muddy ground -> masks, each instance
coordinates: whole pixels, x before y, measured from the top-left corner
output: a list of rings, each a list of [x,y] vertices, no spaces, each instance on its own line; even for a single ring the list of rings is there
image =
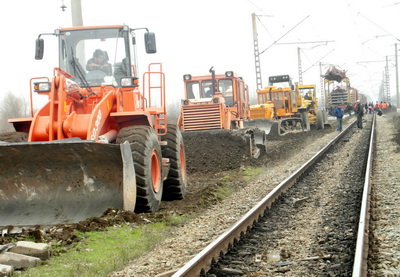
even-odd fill
[[[185,140],[185,145],[187,161],[188,181],[188,190],[185,200],[167,202],[163,202],[160,211],[149,214],[135,214],[131,212],[108,209],[102,217],[91,218],[75,224],[59,225],[47,228],[40,228],[25,230],[17,235],[6,234],[0,237],[0,245],[22,239],[27,236],[35,238],[37,242],[58,242],[58,245],[71,245],[79,239],[73,234],[76,230],[81,232],[105,230],[109,226],[118,225],[122,223],[139,224],[157,221],[172,214],[183,215],[190,215],[198,212],[220,201],[216,192],[219,187],[229,186],[233,189],[244,182],[243,169],[250,166],[255,167],[262,167],[267,166],[271,163],[277,163],[292,155],[301,155],[301,146],[318,138],[323,133],[328,133],[334,131],[334,127],[318,131],[312,129],[307,135],[300,133],[286,135],[267,142],[267,153],[262,154],[257,160],[250,158],[243,146],[243,140],[237,137],[230,138],[223,134],[212,137],[199,135]],[[17,142],[26,141],[26,134],[12,132],[0,134],[0,140],[10,142]],[[229,176],[229,184],[222,178]]]
[[[0,237],[0,244],[4,244],[12,241],[24,239],[25,236],[35,237],[37,242],[56,242],[62,246],[73,245],[78,239],[74,234],[75,229],[81,232],[105,230],[107,227],[126,223],[133,225],[157,221],[172,214],[189,216],[200,212],[221,200],[216,192],[219,187],[228,186],[233,189],[237,188],[244,182],[243,169],[250,167],[265,167],[282,162],[289,157],[302,154],[302,148],[325,134],[335,131],[335,126],[321,130],[312,130],[306,133],[287,134],[279,138],[275,137],[267,142],[267,153],[260,156],[257,160],[249,158],[243,151],[243,145],[241,141],[235,139],[228,142],[217,135],[212,141],[208,136],[206,144],[203,137],[199,135],[191,139],[185,139],[188,175],[188,187],[187,194],[184,200],[167,202],[163,202],[159,211],[151,214],[135,214],[131,212],[108,209],[102,217],[88,219],[75,224],[59,225],[48,228],[37,228],[33,230],[24,230],[20,235],[12,235],[6,234]],[[0,140],[13,141],[23,141],[24,137],[17,133],[0,134]],[[228,177],[229,183],[223,180]],[[400,133],[398,139],[400,140]]]

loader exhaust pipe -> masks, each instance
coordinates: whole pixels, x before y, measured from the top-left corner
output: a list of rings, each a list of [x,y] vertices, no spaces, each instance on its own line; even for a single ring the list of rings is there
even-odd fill
[[[211,72],[212,80],[212,90],[213,88],[212,92],[214,96],[217,91],[218,91],[217,88],[216,80],[215,75],[215,70],[213,70],[213,65],[209,70],[210,74]]]

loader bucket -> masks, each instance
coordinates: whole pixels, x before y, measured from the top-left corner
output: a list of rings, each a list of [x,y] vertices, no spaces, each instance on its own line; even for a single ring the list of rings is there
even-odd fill
[[[279,136],[281,135],[279,129],[280,131],[279,123],[278,121],[274,121],[269,119],[253,119],[249,120],[244,121],[244,127],[255,127],[265,132],[265,134],[269,137]]]
[[[0,143],[0,227],[13,226],[46,226],[64,223],[74,223],[92,217],[100,216],[109,207],[133,211],[136,199],[136,188],[135,175],[131,151],[128,143],[120,144],[104,144],[91,141],[60,140],[51,142],[15,143]]]

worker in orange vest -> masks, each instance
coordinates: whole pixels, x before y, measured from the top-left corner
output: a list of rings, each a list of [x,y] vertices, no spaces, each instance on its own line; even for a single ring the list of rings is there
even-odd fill
[[[375,108],[374,110],[377,111],[379,110],[379,105],[378,101],[376,101]]]

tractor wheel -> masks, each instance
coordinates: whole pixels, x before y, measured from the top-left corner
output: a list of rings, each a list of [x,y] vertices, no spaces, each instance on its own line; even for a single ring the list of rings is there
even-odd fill
[[[180,200],[184,198],[186,193],[187,182],[186,171],[186,162],[184,146],[182,134],[177,126],[170,123],[167,127],[167,134],[162,136],[162,140],[167,142],[168,145],[162,146],[162,154],[164,158],[169,158],[170,164],[170,169],[167,178],[164,182],[163,200]]]
[[[316,126],[317,130],[324,129],[324,119],[323,112],[321,110],[317,110],[316,117]]]
[[[162,164],[161,148],[156,134],[152,128],[148,126],[132,126],[121,129],[119,133],[116,142],[121,143],[128,141],[131,147],[136,177],[137,195],[135,210],[135,212],[152,212],[158,210],[161,202],[163,191],[162,172],[161,174]]]

